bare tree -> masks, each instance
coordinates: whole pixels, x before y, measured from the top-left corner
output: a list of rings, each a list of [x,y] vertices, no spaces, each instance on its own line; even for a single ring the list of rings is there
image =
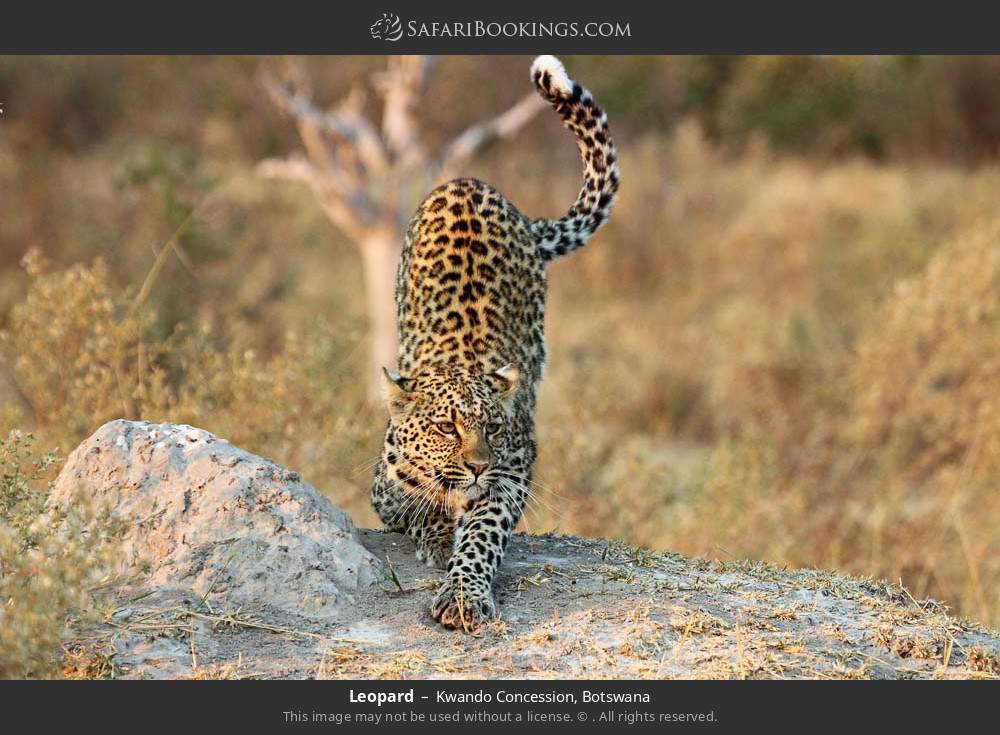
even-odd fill
[[[283,80],[266,73],[262,81],[272,101],[295,121],[304,150],[283,158],[260,161],[258,171],[266,177],[304,182],[310,187],[329,219],[355,243],[362,258],[371,341],[370,391],[375,395],[381,366],[394,367],[398,350],[394,298],[395,273],[408,220],[418,199],[435,185],[454,176],[487,143],[515,135],[545,104],[533,90],[500,115],[468,127],[433,155],[427,151],[416,112],[433,71],[433,59],[425,56],[390,56],[385,70],[372,75],[372,86],[381,99],[381,121],[374,121],[366,115],[367,90],[360,84],[354,86],[342,101],[325,110],[314,104],[309,79],[300,63],[288,59]]]

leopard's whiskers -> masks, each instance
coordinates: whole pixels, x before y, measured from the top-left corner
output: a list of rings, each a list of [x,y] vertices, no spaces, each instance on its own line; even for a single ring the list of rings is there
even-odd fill
[[[406,531],[409,532],[409,530],[420,524],[433,506],[437,504],[435,497],[437,489],[437,484],[440,478],[438,474],[435,475],[410,492],[418,497],[418,501],[416,507],[411,516],[411,521],[407,526]]]
[[[439,478],[436,475],[422,483],[412,490],[408,492],[404,490],[397,484],[396,486],[404,495],[406,499],[403,505],[393,517],[392,521],[396,522],[402,519],[405,515],[405,513],[411,511],[415,505],[422,504],[425,499],[432,499],[435,489],[435,485]],[[407,530],[412,527],[412,523],[408,525]]]
[[[372,469],[381,461],[382,457],[381,452],[373,458],[363,461],[354,467],[351,471],[352,476],[358,476],[363,474]]]
[[[509,485],[513,491],[522,491],[526,497],[525,508],[529,508],[540,517],[540,511],[535,506],[540,506],[559,519],[563,520],[563,512],[546,501],[541,496],[526,485],[520,485],[506,477],[502,480]]]

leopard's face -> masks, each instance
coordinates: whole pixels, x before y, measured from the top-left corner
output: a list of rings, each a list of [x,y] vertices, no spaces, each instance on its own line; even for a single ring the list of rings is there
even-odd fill
[[[476,375],[463,368],[439,367],[414,376],[399,376],[387,373],[385,381],[390,420],[383,457],[390,477],[407,493],[422,497],[432,497],[444,506],[457,511],[487,495],[502,496],[507,490],[504,479],[516,454],[510,427],[513,417],[511,400],[517,385],[517,371],[509,367],[484,375]]]

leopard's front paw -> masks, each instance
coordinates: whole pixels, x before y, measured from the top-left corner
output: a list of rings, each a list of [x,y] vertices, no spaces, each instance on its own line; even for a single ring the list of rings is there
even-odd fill
[[[416,558],[427,566],[433,568],[445,569],[451,553],[451,548],[440,545],[430,544],[418,544],[416,552]]]
[[[449,579],[441,585],[431,604],[431,615],[446,628],[463,630],[467,632],[475,632],[485,623],[497,617],[497,607],[491,593],[466,589]]]

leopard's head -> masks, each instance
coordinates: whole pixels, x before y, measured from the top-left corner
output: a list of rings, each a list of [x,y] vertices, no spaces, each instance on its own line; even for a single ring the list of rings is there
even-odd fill
[[[384,370],[384,393],[390,416],[390,428],[383,456],[387,473],[405,492],[423,498],[432,498],[442,505],[458,511],[486,495],[501,497],[510,490],[503,479],[517,457],[509,429],[513,414],[513,401],[518,385],[518,370],[511,365],[486,374],[476,373],[462,367],[442,366],[427,369],[411,376],[403,376]]]

